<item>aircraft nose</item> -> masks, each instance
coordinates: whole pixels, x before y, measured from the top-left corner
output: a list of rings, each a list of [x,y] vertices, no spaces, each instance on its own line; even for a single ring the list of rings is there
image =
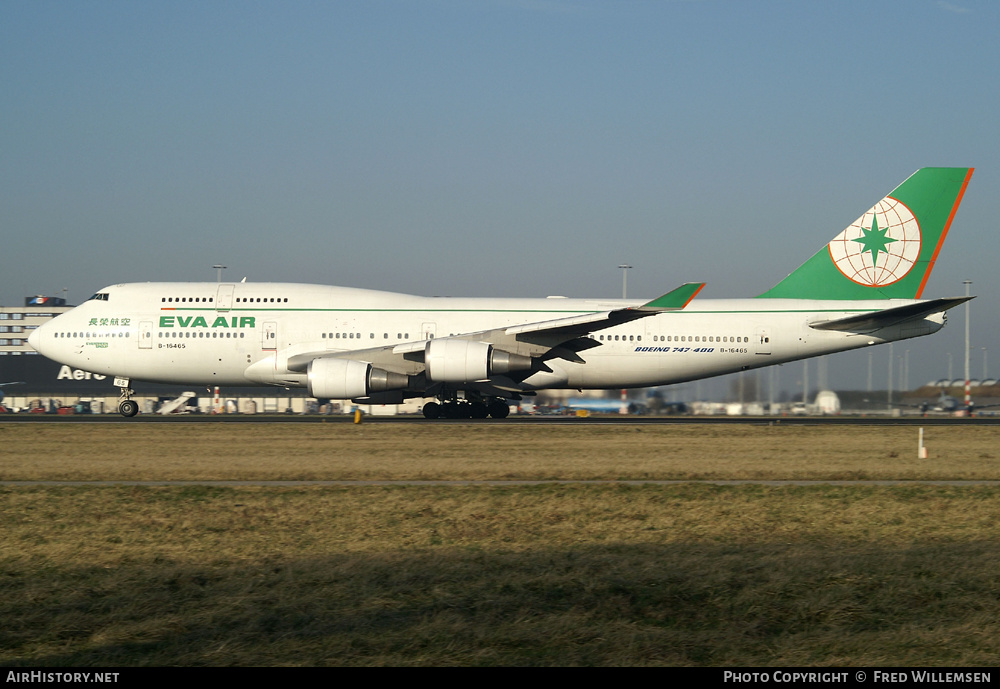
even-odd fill
[[[45,344],[48,337],[46,333],[51,329],[50,324],[46,323],[38,327],[29,333],[27,340],[29,345],[37,352],[44,354]]]

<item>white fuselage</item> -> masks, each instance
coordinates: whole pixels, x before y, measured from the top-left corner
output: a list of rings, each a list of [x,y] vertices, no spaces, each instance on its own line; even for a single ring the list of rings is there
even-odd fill
[[[304,367],[289,365],[296,357],[386,347],[491,330],[638,305],[642,301],[565,299],[507,299],[424,297],[369,290],[289,283],[146,283],[116,285],[37,329],[30,337],[31,346],[49,358],[91,372],[150,382],[237,386],[261,385],[306,386]],[[782,299],[741,299],[737,300],[695,300],[682,310],[663,312],[588,334],[598,345],[580,352],[578,360],[557,357],[546,361],[549,371],[536,372],[522,382],[523,389],[640,387],[676,383],[927,334],[941,329],[943,314],[865,334],[812,329],[808,324],[908,304],[913,300],[837,301]],[[422,364],[415,362],[411,372],[418,372]]]

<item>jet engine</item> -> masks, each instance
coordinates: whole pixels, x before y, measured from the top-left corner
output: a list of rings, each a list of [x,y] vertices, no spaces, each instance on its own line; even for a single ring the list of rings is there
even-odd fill
[[[405,389],[409,381],[408,375],[391,372],[377,368],[368,363],[349,359],[329,358],[320,358],[310,361],[307,371],[308,388],[311,396],[326,399],[349,399],[365,397],[372,393]]]
[[[530,357],[499,350],[487,343],[463,340],[439,339],[428,342],[425,351],[426,372],[428,379],[435,382],[462,383],[486,379],[492,375],[503,375],[511,372],[531,369],[532,362]]]

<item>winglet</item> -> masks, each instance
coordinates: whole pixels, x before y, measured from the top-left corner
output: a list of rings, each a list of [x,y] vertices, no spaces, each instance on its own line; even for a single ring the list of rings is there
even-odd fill
[[[685,283],[685,284],[637,308],[637,310],[644,311],[653,311],[680,310],[685,308],[701,290],[705,285],[705,283]]]

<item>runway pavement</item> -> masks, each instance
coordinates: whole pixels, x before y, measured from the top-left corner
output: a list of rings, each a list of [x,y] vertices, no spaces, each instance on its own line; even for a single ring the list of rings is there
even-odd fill
[[[0,481],[1,487],[103,486],[181,487],[188,486],[232,487],[309,487],[314,486],[337,487],[387,486],[449,487],[460,486],[528,486],[555,485],[592,485],[596,486],[693,485],[735,486],[744,485],[777,486],[944,486],[949,487],[1000,486],[1000,480],[654,480],[556,480],[287,480],[192,480],[158,481],[126,480],[68,481],[46,480]]]
[[[435,425],[476,424],[497,424],[596,425],[608,424],[621,425],[696,424],[791,425],[901,425],[921,426],[1000,425],[1000,416],[982,415],[971,417],[958,417],[941,414],[893,416],[885,415],[789,416],[667,416],[593,415],[586,417],[551,415],[517,415],[502,419],[462,420],[446,419],[428,420],[418,416],[365,416],[361,423],[386,424],[430,424]],[[174,423],[355,423],[352,415],[239,414],[217,415],[190,414],[163,416],[152,414],[142,414],[132,418],[125,418],[115,414],[56,415],[50,414],[0,414],[0,423],[125,423],[129,424]]]

